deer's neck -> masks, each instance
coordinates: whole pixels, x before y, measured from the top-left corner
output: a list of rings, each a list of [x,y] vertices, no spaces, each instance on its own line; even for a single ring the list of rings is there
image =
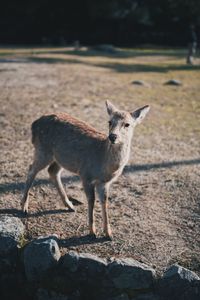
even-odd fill
[[[112,173],[115,172],[120,169],[124,169],[123,168],[127,163],[129,158],[130,152],[131,143],[131,139],[127,140],[125,143],[121,144],[111,144],[109,140],[107,138],[106,143],[106,161],[108,168]]]

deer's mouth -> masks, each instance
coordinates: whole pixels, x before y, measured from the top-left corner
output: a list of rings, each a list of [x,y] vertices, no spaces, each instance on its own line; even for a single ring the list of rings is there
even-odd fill
[[[109,140],[112,145],[118,145],[122,143],[117,139],[118,140],[112,141]]]

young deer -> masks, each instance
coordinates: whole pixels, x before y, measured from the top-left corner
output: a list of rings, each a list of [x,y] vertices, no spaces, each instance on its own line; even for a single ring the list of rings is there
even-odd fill
[[[32,123],[32,142],[35,148],[35,154],[33,163],[30,167],[25,187],[25,191],[22,201],[22,208],[25,213],[28,213],[29,194],[29,190],[37,173],[49,165],[48,172],[58,191],[65,206],[74,211],[73,205],[68,198],[63,187],[60,176],[63,168],[79,175],[82,181],[84,189],[88,202],[88,207],[89,229],[91,236],[96,234],[93,211],[95,199],[95,187],[102,207],[103,228],[105,235],[110,238],[112,235],[109,223],[107,208],[108,204],[108,192],[110,185],[122,172],[124,167],[127,163],[129,158],[132,136],[135,125],[141,122],[149,110],[149,106],[142,107],[131,113],[119,110],[110,102],[108,100],[106,103],[108,113],[110,118],[109,123],[109,136],[99,132],[87,124],[65,113],[60,113],[49,115],[45,115]]]

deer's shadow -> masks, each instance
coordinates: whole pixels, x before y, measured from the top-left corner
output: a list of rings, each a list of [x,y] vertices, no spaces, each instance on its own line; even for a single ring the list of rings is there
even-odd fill
[[[108,238],[104,236],[96,237],[89,235],[86,235],[82,236],[74,236],[69,238],[63,239],[59,239],[58,242],[59,246],[63,248],[75,247],[77,246],[86,245],[102,243],[110,242],[111,240]]]
[[[65,213],[69,213],[73,212],[71,210],[66,208],[54,209],[44,210],[26,214],[20,209],[12,208],[6,208],[4,209],[0,209],[0,214],[5,214],[10,215],[21,218],[37,217],[41,216],[58,214]],[[83,203],[80,201],[72,197],[69,197],[70,202],[71,201],[74,206],[82,205]]]

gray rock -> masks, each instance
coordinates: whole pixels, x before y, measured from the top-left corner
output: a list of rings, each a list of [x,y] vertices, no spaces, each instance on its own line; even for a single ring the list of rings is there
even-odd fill
[[[108,274],[114,285],[116,289],[128,289],[132,290],[147,289],[151,287],[154,281],[155,276],[155,272],[153,269],[146,265],[135,260],[130,258],[125,258],[127,259],[123,259],[119,260],[117,259],[110,263],[108,269]]]
[[[183,300],[181,299],[188,300],[199,300],[200,298],[200,278],[193,272],[177,264],[173,264],[175,265],[170,266],[158,283],[158,287],[159,293],[163,298],[163,299],[178,300]]]
[[[26,276],[29,281],[39,280],[44,276],[45,276],[50,269],[55,266],[56,266],[61,256],[59,248],[55,237],[41,237],[29,243],[26,247],[24,251],[24,256],[23,256],[25,271]]]
[[[107,265],[107,263],[105,259],[100,258],[95,255],[87,253],[81,253],[79,256],[79,265],[80,269],[84,270],[84,271],[92,276],[92,275],[102,273]]]
[[[129,300],[129,298],[127,294],[121,294],[111,299],[112,300]]]
[[[17,250],[18,245],[20,241],[23,236],[24,232],[25,229],[23,224],[19,218],[11,216],[5,215],[1,215],[0,218],[0,255],[6,255],[12,252]]]
[[[68,300],[68,297],[65,295],[59,294],[53,291],[48,291],[44,289],[43,290],[42,288],[37,291],[37,300]]]
[[[66,269],[67,272],[71,272],[73,273],[77,271],[78,269],[78,264],[79,256],[77,252],[73,251],[69,251],[69,253],[65,254],[62,258],[62,268]]]
[[[80,290],[80,294],[84,295],[88,293],[90,295],[90,299],[105,299],[104,294],[104,286],[103,282],[106,276],[106,268],[107,264],[106,260],[100,258],[96,256],[91,254],[85,253],[78,254],[77,252],[71,251],[62,257],[60,264],[60,274],[66,278],[65,283],[65,287],[68,291],[73,290]],[[110,290],[108,293],[108,289],[106,286],[106,293],[110,295]]]
[[[68,297],[65,295],[59,294],[53,291],[48,291],[44,289],[41,288],[37,290],[36,296],[36,300],[68,300]]]
[[[172,79],[164,83],[166,85],[179,86],[183,85],[182,84],[181,81],[174,79]]]
[[[129,299],[128,295],[123,293],[124,294],[121,294],[117,296],[111,298],[108,300],[129,300]]]
[[[175,265],[170,266],[166,271],[163,276],[163,279],[168,279],[173,278],[174,281],[176,279],[181,280],[188,280],[186,281],[191,282],[196,280],[200,280],[199,276],[193,272],[177,264],[173,264]]]
[[[131,82],[132,84],[142,86],[150,87],[151,86],[147,83],[141,80],[135,80]]]
[[[107,265],[106,259],[102,259],[94,255],[87,253],[83,253],[79,254],[75,251],[71,251],[63,257],[63,265],[68,271],[73,272],[79,271],[87,273],[87,274],[92,276],[96,274],[102,273]]]
[[[145,293],[147,294],[142,294],[137,296],[132,299],[134,300],[160,300],[160,298],[156,295],[152,293]]]

